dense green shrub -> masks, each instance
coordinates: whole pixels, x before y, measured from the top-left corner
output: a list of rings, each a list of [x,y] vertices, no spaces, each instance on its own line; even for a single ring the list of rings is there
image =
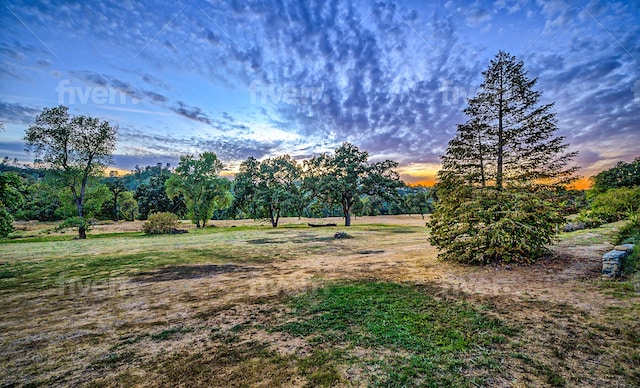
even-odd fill
[[[174,232],[177,228],[178,224],[178,219],[176,215],[172,213],[168,212],[161,212],[149,215],[148,219],[143,225],[143,231],[147,234],[166,234]]]
[[[12,223],[13,219],[12,215],[3,207],[0,207],[0,237],[6,237],[10,233],[14,231],[14,228]]]
[[[515,262],[527,263],[539,258],[547,252],[546,246],[553,241],[556,225],[562,222],[563,218],[551,202],[545,200],[535,193],[512,190],[498,190],[493,187],[484,187],[459,186],[450,192],[441,193],[453,197],[455,201],[439,201],[430,222],[432,228],[431,243],[439,247],[447,247],[438,256],[442,259],[471,264],[484,264],[492,262],[510,263]]]
[[[615,188],[599,194],[592,198],[589,210],[584,211],[579,215],[584,219],[589,219],[603,223],[608,222],[613,222],[633,217],[640,211],[640,186],[633,188]]]

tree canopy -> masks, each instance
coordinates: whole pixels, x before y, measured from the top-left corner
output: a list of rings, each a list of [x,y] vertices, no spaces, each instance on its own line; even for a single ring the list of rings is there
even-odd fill
[[[213,152],[206,152],[199,155],[197,159],[192,155],[182,156],[174,174],[165,183],[169,198],[174,198],[181,194],[183,195],[187,206],[189,218],[195,223],[197,228],[204,227],[213,214],[214,210],[226,207],[231,203],[230,184],[229,180],[218,176],[223,167],[222,163]]]
[[[301,182],[302,170],[298,163],[288,155],[265,160],[261,162],[252,157],[249,158],[241,164],[239,173],[234,178],[234,191],[235,197],[233,207],[237,210],[241,209],[255,219],[268,218],[273,227],[277,227],[282,212],[291,211],[299,211],[302,198]]]
[[[52,108],[45,108],[35,119],[35,124],[28,128],[24,137],[27,149],[35,154],[36,162],[41,163],[57,173],[61,185],[70,189],[78,217],[83,218],[87,184],[90,177],[98,174],[109,165],[115,147],[117,129],[108,123],[97,118],[85,116],[71,116],[66,105]],[[79,238],[86,238],[86,229],[80,225],[79,230]]]
[[[305,162],[305,171],[304,186],[314,197],[327,204],[339,204],[342,209],[345,221],[345,226],[351,226],[351,214],[353,206],[359,199],[361,195],[375,195],[387,198],[395,195],[395,189],[402,186],[398,173],[392,169],[397,168],[397,163],[389,160],[370,164],[368,160],[369,156],[368,152],[359,150],[356,146],[349,143],[345,143],[336,149],[334,155],[323,154]]]
[[[13,219],[12,212],[20,205],[23,200],[20,190],[22,183],[20,178],[15,172],[2,172],[0,175],[0,237],[6,237],[9,233],[13,231]]]
[[[603,192],[609,189],[614,188],[630,187],[640,186],[640,156],[630,163],[627,163],[620,161],[613,167],[607,170],[601,172],[593,177],[594,184],[593,188],[595,192]]]

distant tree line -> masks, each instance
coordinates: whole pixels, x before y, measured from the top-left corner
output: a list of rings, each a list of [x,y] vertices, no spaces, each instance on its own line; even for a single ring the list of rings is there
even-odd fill
[[[45,108],[25,134],[26,147],[35,155],[36,167],[18,167],[7,158],[0,162],[0,183],[2,198],[0,234],[6,236],[12,229],[12,220],[65,221],[65,225],[78,227],[79,238],[85,238],[88,227],[95,220],[125,220],[146,219],[153,213],[172,213],[181,218],[189,218],[199,227],[205,226],[209,219],[226,219],[247,218],[267,220],[276,228],[281,217],[314,217],[343,216],[347,227],[351,224],[352,217],[389,214],[427,214],[433,210],[434,193],[430,188],[406,186],[400,179],[393,161],[369,163],[369,154],[348,143],[337,148],[334,154],[323,154],[301,163],[286,155],[259,161],[251,157],[243,162],[232,180],[219,176],[224,166],[213,152],[182,156],[174,170],[167,164],[135,168],[130,174],[103,176],[114,148],[117,129],[102,121],[90,117],[70,115],[66,106]]]
[[[177,173],[164,163],[152,166],[139,167],[125,175],[97,176],[89,178],[84,207],[87,219],[130,221],[135,219],[146,220],[151,213],[170,212],[182,219],[188,218],[189,208],[182,192],[177,192],[171,197],[167,192],[166,182]],[[266,190],[266,183],[261,183],[249,189],[242,170],[231,180],[224,178],[230,186],[231,201],[228,206],[213,211],[211,219],[237,219],[248,218],[270,220],[267,202],[273,197],[274,210],[279,210],[279,217],[326,217],[343,216],[342,206],[337,203],[326,203],[312,197],[305,189],[303,175],[297,175],[293,182],[297,190],[293,192],[297,197],[283,197],[282,190]],[[51,171],[45,168],[19,167],[0,162],[0,174],[13,182],[11,191],[20,200],[13,200],[8,210],[16,220],[60,221],[77,214],[70,195],[65,187],[61,187]],[[364,194],[358,196],[351,208],[351,214],[356,217],[365,216],[411,214],[425,215],[432,212],[435,198],[433,188],[418,185],[412,186],[401,184],[395,189],[395,194],[388,197]],[[252,160],[259,164],[269,163],[271,159],[259,162],[250,157],[243,165]],[[286,159],[298,163],[286,155],[275,159]]]

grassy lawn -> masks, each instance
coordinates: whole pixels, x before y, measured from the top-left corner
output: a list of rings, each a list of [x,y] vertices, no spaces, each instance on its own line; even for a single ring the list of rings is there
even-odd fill
[[[616,225],[562,235],[552,258],[527,268],[462,267],[436,261],[436,252],[426,241],[427,231],[423,226],[380,218],[348,228],[311,228],[296,223],[276,229],[256,225],[222,226],[168,236],[145,236],[133,231],[96,234],[83,242],[68,236],[30,236],[0,242],[0,365],[2,386],[38,385],[121,386],[470,386],[640,386],[640,291],[637,286],[637,273],[629,273],[621,281],[603,282],[596,272],[598,252],[588,257],[590,250],[605,250]],[[332,235],[345,229],[352,238],[335,240]]]

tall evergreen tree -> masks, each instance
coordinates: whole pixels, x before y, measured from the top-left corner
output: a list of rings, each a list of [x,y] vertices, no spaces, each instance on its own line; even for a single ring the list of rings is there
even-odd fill
[[[463,178],[470,183],[482,185],[491,184],[500,189],[507,186],[536,185],[543,188],[560,184],[565,184],[572,180],[576,168],[567,168],[567,164],[577,153],[564,153],[568,145],[563,137],[554,134],[558,130],[556,116],[552,110],[554,103],[540,104],[541,93],[534,88],[538,80],[529,78],[522,61],[503,51],[499,51],[495,58],[491,60],[488,69],[482,73],[484,80],[480,87],[480,92],[469,100],[467,108],[463,111],[469,119],[466,123],[459,126],[456,136],[450,143],[443,161],[442,175],[453,174]]]
[[[546,247],[553,239],[555,224],[563,221],[548,192],[561,188],[572,181],[577,167],[568,167],[568,163],[578,153],[566,153],[567,144],[562,137],[555,134],[558,128],[552,104],[540,104],[541,93],[533,88],[538,80],[529,78],[522,62],[506,52],[500,51],[482,74],[484,79],[478,94],[469,100],[468,107],[463,110],[469,120],[458,127],[456,135],[449,143],[439,175],[438,191],[439,201],[430,223],[432,227],[431,242],[443,251],[441,258],[473,263],[485,263],[493,261],[531,261],[545,253]]]

